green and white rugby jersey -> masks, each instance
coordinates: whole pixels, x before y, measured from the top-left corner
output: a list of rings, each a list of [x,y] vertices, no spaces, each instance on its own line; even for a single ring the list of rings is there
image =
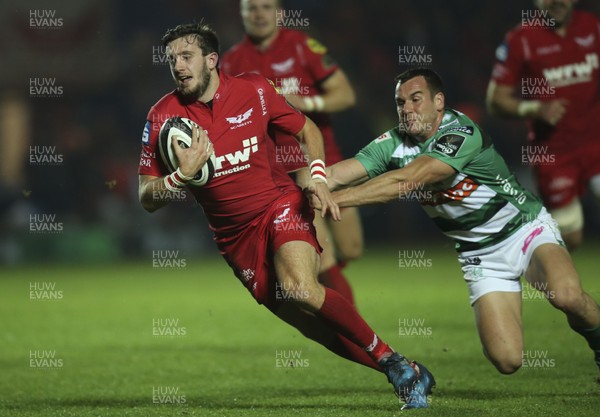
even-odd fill
[[[374,140],[357,154],[356,158],[366,169],[370,178],[394,169],[402,168],[420,155],[428,155],[453,167],[457,173],[444,181],[418,190],[419,186],[407,184],[407,194],[403,198],[416,198],[441,230],[455,241],[457,251],[461,252],[473,250],[496,244],[509,236],[525,223],[536,218],[542,207],[541,201],[519,183],[493,145],[491,139],[467,116],[455,110],[446,109],[440,126],[435,135],[422,144],[395,128],[388,131]]]

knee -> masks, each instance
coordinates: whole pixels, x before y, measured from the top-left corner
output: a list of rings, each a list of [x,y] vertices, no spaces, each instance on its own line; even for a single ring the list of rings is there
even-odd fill
[[[564,286],[558,289],[549,291],[547,295],[549,301],[554,307],[566,313],[576,313],[583,308],[585,302],[583,294],[583,291],[580,286]]]
[[[522,352],[518,351],[520,352],[516,352],[494,357],[488,356],[488,358],[496,368],[501,374],[509,375],[514,373],[521,368],[522,364]]]
[[[277,300],[285,301],[294,303],[300,308],[311,312],[315,312],[319,310],[324,300],[325,294],[323,286],[311,280],[301,281],[296,281],[289,280],[285,281],[279,282],[276,285],[276,293],[275,295]]]
[[[517,358],[513,359],[509,359],[496,362],[494,364],[497,370],[502,374],[509,375],[514,373],[521,368],[522,364],[522,358],[519,356],[517,361]]]
[[[567,233],[563,234],[563,239],[566,246],[569,251],[572,251],[582,245],[583,241],[583,235],[582,231],[578,231],[578,232]]]

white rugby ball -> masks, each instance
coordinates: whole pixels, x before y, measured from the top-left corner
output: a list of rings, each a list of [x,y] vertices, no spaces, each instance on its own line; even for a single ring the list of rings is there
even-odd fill
[[[170,172],[175,172],[180,165],[172,147],[172,142],[177,136],[178,145],[183,148],[190,148],[192,139],[192,126],[196,126],[199,128],[197,124],[191,120],[183,117],[173,117],[166,120],[163,124],[159,132],[158,145],[160,155],[165,165]],[[203,186],[211,179],[215,172],[216,158],[213,151],[213,153],[201,169],[188,184],[195,186]]]

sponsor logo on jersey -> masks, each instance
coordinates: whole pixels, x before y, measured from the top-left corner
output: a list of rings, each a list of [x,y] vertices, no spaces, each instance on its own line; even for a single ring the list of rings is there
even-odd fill
[[[241,271],[240,274],[241,275],[244,282],[247,282],[254,278],[255,274],[255,270],[249,268]]]
[[[463,144],[466,138],[465,136],[458,134],[451,133],[449,134],[445,134],[438,139],[433,147],[433,150],[443,153],[445,155],[452,157],[456,156]]]
[[[243,139],[242,144],[243,148],[234,152],[219,156],[216,157],[215,172],[214,177],[223,176],[245,170],[251,167],[251,163],[246,163],[249,161],[251,154],[258,152],[258,138],[255,136],[248,139]],[[224,169],[224,163],[228,163],[231,168]]]
[[[229,129],[234,129],[251,124],[253,120],[247,120],[250,118],[253,111],[253,107],[252,107],[246,111],[242,114],[240,114],[234,117],[227,117],[225,118],[227,122],[231,125]]]
[[[327,50],[327,48],[322,44],[320,42],[313,38],[308,38],[307,41],[307,45],[310,51],[311,51],[316,54],[322,55],[326,54]]]
[[[449,188],[435,192],[431,200],[432,201],[420,201],[422,205],[426,205],[435,206],[444,204],[452,201],[456,201],[460,202],[469,197],[478,189],[480,185],[476,183],[473,179],[466,177],[453,186]]]
[[[561,66],[544,69],[543,72],[544,76],[548,81],[551,86],[560,87],[592,81],[592,74],[594,70],[599,68],[599,61],[597,53],[589,53],[585,55],[585,60],[580,62]]]
[[[266,104],[264,96],[264,90],[261,88],[260,87],[257,91],[257,92],[259,95],[259,99],[261,106],[262,114],[263,116],[267,114]]]
[[[561,47],[560,44],[555,44],[553,45],[541,47],[536,49],[536,53],[539,55],[548,55],[553,53],[557,53],[561,51]]]
[[[142,141],[143,144],[145,145],[149,145],[150,143],[150,128],[151,124],[150,121],[146,121],[146,123],[143,130]]]
[[[588,48],[592,46],[594,42],[595,38],[593,33],[591,33],[586,37],[575,37],[574,39],[576,43],[580,46],[584,48]]]
[[[478,257],[469,257],[465,259],[465,264],[470,265],[480,265],[481,263],[481,259]]]
[[[474,131],[474,128],[470,126],[461,126],[457,127],[453,127],[448,129],[447,132],[451,132],[456,131],[468,134],[469,135],[473,135]]]
[[[291,71],[295,63],[295,58],[291,57],[286,60],[278,63],[273,63],[272,62],[271,67],[276,74],[281,74],[286,73]]]

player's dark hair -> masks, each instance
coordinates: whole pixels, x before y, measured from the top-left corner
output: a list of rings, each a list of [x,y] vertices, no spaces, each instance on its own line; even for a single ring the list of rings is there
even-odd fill
[[[190,39],[187,39],[190,43],[197,42],[204,56],[214,52],[219,53],[220,51],[219,39],[217,34],[209,25],[201,23],[190,23],[188,24],[182,24],[168,30],[166,32],[162,38],[162,43],[165,47],[174,40],[185,37]]]
[[[401,84],[406,82],[411,79],[419,76],[423,76],[431,93],[432,99],[438,92],[444,93],[444,88],[443,83],[439,75],[434,71],[428,68],[413,68],[403,72],[394,78],[396,84],[400,83]]]

